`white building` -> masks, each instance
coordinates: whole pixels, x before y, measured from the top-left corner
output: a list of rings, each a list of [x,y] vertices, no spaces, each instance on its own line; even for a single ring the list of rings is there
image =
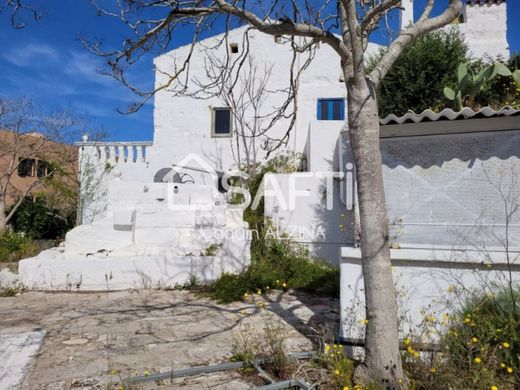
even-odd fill
[[[64,246],[20,263],[22,282],[29,288],[54,289],[114,289],[157,286],[171,287],[195,276],[200,280],[213,280],[223,272],[236,272],[248,265],[250,237],[236,235],[247,229],[238,210],[226,204],[226,195],[216,190],[215,177],[243,163],[243,146],[234,135],[234,110],[227,99],[213,95],[222,85],[201,91],[200,86],[213,83],[212,70],[216,64],[231,64],[242,58],[246,48],[249,54],[233,92],[239,95],[251,74],[265,83],[259,110],[253,110],[246,99],[239,106],[245,106],[243,120],[252,128],[265,129],[270,114],[284,102],[291,68],[298,69],[306,64],[308,54],[292,54],[289,44],[242,26],[230,32],[200,41],[194,47],[184,46],[156,58],[156,87],[160,89],[155,98],[153,143],[99,143],[86,141],[80,144],[83,203],[81,209],[83,224],[69,233]],[[289,231],[294,239],[309,246],[317,256],[336,264],[342,247],[341,267],[345,285],[360,285],[359,251],[356,247],[356,214],[354,169],[345,122],[347,98],[337,55],[327,45],[323,45],[300,78],[297,98],[287,107],[286,114],[251,144],[251,138],[245,144],[257,152],[257,161],[263,161],[267,153],[279,140],[283,141],[276,152],[297,153],[304,172],[293,175],[278,174],[270,185],[287,199],[292,185],[297,192],[292,209],[283,206],[279,197],[265,198],[265,213],[281,230]],[[477,119],[449,122],[450,137],[435,133],[426,138],[401,122],[383,127],[383,134],[391,132],[382,142],[386,188],[397,248],[426,249],[419,259],[429,266],[432,259],[431,249],[448,248],[453,241],[453,227],[458,224],[473,225],[480,208],[494,198],[480,193],[478,189],[463,191],[471,176],[473,186],[484,179],[483,168],[491,163],[493,169],[509,168],[519,159],[516,152],[485,149],[505,137],[504,142],[515,149],[520,127],[516,113],[508,114],[509,119],[493,118],[502,114],[491,113],[492,119],[501,119],[500,132],[472,134],[472,126],[484,126]],[[508,53],[505,36],[505,1],[469,2],[465,10],[465,23],[459,24],[475,53],[486,53],[493,56]],[[167,85],[170,76],[183,66],[189,55],[190,63],[186,78]],[[473,26],[487,24],[472,17],[488,19],[494,13],[494,24],[479,39]],[[329,182],[317,172],[341,172],[344,176]],[[448,189],[440,182],[451,175],[459,179]],[[437,200],[428,198],[428,189],[443,188]],[[297,114],[289,138],[285,137],[295,106]],[[356,297],[342,290],[343,307]],[[414,159],[429,159],[433,162],[417,167]],[[461,125],[470,134],[457,138]],[[379,47],[369,43],[368,54],[374,53]],[[325,200],[330,193],[332,204],[327,209]],[[170,207],[172,203],[189,209],[181,210]],[[408,7],[402,21],[412,14]],[[504,23],[497,27],[497,13]],[[464,145],[464,159],[461,153],[457,145]],[[449,191],[451,201],[443,203]],[[203,205],[203,211],[189,208]],[[215,238],[222,231],[232,233]],[[183,96],[175,93],[185,87]],[[414,206],[428,199],[419,209]],[[460,203],[467,203],[467,207],[457,208]],[[343,337],[353,336],[344,330]],[[416,127],[429,127],[426,122]]]
[[[507,60],[510,56],[509,44],[507,38],[507,7],[506,0],[465,0],[462,15],[447,28],[457,27],[464,36],[470,50],[470,54],[475,58],[490,58],[494,59],[499,58]],[[401,28],[405,27],[414,21],[414,11],[413,0],[403,0],[403,5],[404,9],[401,15],[400,22]]]

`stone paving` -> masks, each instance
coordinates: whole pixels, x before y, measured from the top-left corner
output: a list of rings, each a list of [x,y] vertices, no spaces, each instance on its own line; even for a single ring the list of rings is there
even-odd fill
[[[312,339],[317,329],[326,325],[337,326],[339,304],[337,300],[292,292],[271,292],[268,297],[254,295],[253,301],[221,305],[198,294],[185,291],[164,291],[142,290],[87,294],[28,292],[16,297],[0,298],[0,344],[3,336],[41,330],[46,332],[43,343],[32,360],[21,389],[104,389],[117,388],[122,378],[148,373],[169,371],[188,367],[226,362],[230,359],[233,334],[247,324],[254,328],[256,336],[262,339],[263,327],[267,318],[280,319],[285,329],[287,348],[289,352],[313,350]],[[162,388],[183,388],[246,389],[252,387],[236,371],[180,379],[170,384],[154,384]],[[14,368],[2,362],[1,372],[14,373]],[[259,309],[259,301],[265,301],[265,308]]]

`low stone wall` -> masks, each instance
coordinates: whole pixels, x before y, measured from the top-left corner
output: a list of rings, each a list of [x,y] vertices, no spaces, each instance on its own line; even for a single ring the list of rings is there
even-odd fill
[[[472,250],[426,249],[391,249],[392,271],[398,299],[400,330],[403,338],[412,334],[417,337],[422,337],[424,342],[435,341],[428,338],[433,334],[425,334],[424,329],[425,320],[438,330],[438,326],[448,325],[447,316],[450,310],[458,307],[464,300],[464,295],[473,289],[486,287],[486,291],[493,291],[493,286],[506,286],[509,279],[507,257],[504,251],[492,251],[480,252]],[[340,254],[341,292],[341,316],[340,339],[355,338],[363,338],[365,329],[365,305],[364,286],[361,265],[361,252],[360,248],[342,247]],[[514,284],[520,282],[520,264],[512,263],[510,267]],[[520,257],[518,252],[510,253],[510,260]]]

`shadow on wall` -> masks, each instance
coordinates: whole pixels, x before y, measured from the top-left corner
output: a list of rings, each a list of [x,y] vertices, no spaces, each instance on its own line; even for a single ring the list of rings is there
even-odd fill
[[[393,168],[400,166],[407,168],[419,167],[427,169],[435,166],[440,167],[445,163],[456,159],[462,162],[468,162],[467,167],[471,168],[477,159],[485,161],[494,158],[505,160],[512,158],[520,159],[520,131],[490,133],[477,133],[442,135],[430,135],[417,137],[397,138],[387,138],[381,140],[381,149],[384,167]]]
[[[315,223],[322,228],[323,236],[316,239],[313,245],[313,253],[318,257],[325,260],[333,265],[337,265],[340,248],[347,245],[352,246],[355,241],[355,216],[352,210],[347,210],[344,201],[341,197],[340,187],[345,185],[345,178],[339,179],[333,179],[333,186],[332,197],[327,192],[327,183],[325,178],[319,181],[319,188],[318,193],[321,195],[316,200],[313,206],[314,217]],[[334,158],[326,160],[329,171],[333,172],[340,171],[339,144],[339,140],[335,145]],[[331,207],[327,207],[327,196],[332,202]]]

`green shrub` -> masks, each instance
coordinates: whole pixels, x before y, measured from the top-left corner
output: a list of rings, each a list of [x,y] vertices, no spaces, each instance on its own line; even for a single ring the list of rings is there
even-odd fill
[[[264,217],[263,197],[256,209],[248,208],[244,211],[244,219],[248,222],[250,229],[256,232],[253,236],[251,247],[251,265],[242,273],[237,275],[233,274],[223,274],[211,287],[210,291],[213,297],[219,301],[225,303],[240,300],[246,292],[254,292],[259,289],[263,291],[274,288],[286,289],[291,288],[327,295],[339,296],[339,270],[323,261],[313,258],[305,248],[285,237],[277,239],[274,234],[268,234],[273,227]],[[257,169],[257,174],[249,178],[247,186],[253,198],[259,190],[263,177],[266,173],[285,172],[295,172],[299,167],[300,156],[291,154],[276,156]]]
[[[75,218],[74,212],[63,216],[63,212],[55,208],[48,206],[44,199],[38,197],[34,202],[31,200],[24,200],[14,214],[10,222],[13,228],[17,232],[23,232],[35,239],[54,239],[63,237],[66,232],[74,226]]]
[[[37,247],[31,238],[24,234],[20,233],[16,233],[9,231],[7,231],[0,235],[0,262],[10,262],[17,261],[25,257],[29,257],[37,253]]]
[[[444,86],[457,82],[457,64],[468,61],[468,48],[459,32],[453,29],[452,31],[438,31],[427,34],[419,38],[406,48],[382,81],[378,89],[378,101],[380,117],[384,117],[389,114],[404,115],[409,109],[419,113],[428,108],[439,108],[453,105],[444,98],[443,91]],[[370,61],[368,68],[373,68],[382,54]]]
[[[480,92],[476,99],[475,103],[477,107],[491,106],[494,109],[498,110],[506,106],[512,106],[516,108],[520,108],[520,92],[512,78],[499,75],[489,83],[489,87]],[[509,61],[505,62],[506,66],[512,71],[520,68],[520,54],[513,54]],[[480,60],[474,62],[472,65],[474,69],[479,69],[490,62]]]
[[[516,389],[520,387],[520,290],[514,289],[512,295],[510,290],[502,288],[496,295],[478,294],[467,301],[461,313],[453,317],[449,328],[441,340],[441,353],[437,354],[430,362],[418,359],[407,363],[406,367],[412,378],[413,388],[424,389],[439,388],[474,389],[490,389],[494,386],[499,389]]]
[[[256,251],[252,251],[252,261],[247,270],[239,274],[224,274],[211,286],[211,292],[214,298],[221,302],[226,303],[242,299],[245,293],[254,292],[259,289],[263,291],[275,288],[284,289],[291,288],[325,295],[338,296],[339,292],[339,273],[338,269],[317,259],[312,259],[308,252],[290,240],[267,239],[256,243]]]

